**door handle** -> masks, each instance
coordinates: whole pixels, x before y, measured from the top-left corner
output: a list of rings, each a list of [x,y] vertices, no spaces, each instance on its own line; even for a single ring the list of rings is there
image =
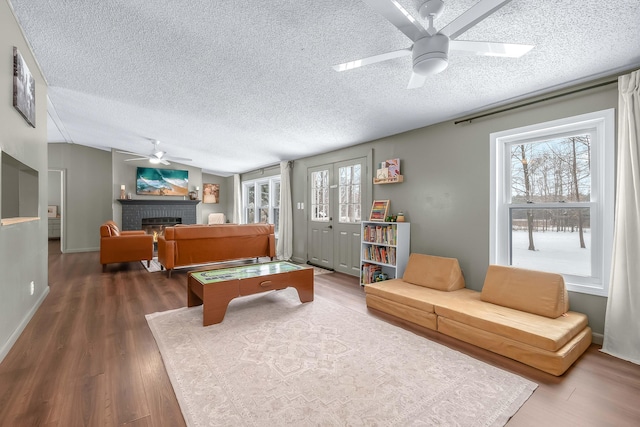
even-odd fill
[[[332,229],[332,225],[328,225],[328,228],[331,229]]]

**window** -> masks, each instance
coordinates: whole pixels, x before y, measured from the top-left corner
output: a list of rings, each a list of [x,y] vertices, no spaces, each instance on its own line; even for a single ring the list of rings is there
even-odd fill
[[[614,182],[614,109],[593,113],[491,134],[491,186],[490,263],[553,272],[563,274],[568,290],[607,296],[613,231]]]
[[[311,205],[311,221],[324,222],[329,222],[335,214],[331,204],[330,189],[337,188],[338,192],[337,206],[339,223],[351,224],[361,222],[361,179],[362,163],[351,163],[354,161],[348,161],[321,167],[324,168],[311,172],[310,179]],[[330,185],[333,180],[337,170],[338,180],[337,185]],[[333,203],[337,203],[334,198]]]
[[[314,221],[328,222],[330,218],[329,211],[329,170],[321,170],[319,171],[312,172],[311,177],[311,220]]]
[[[249,181],[243,183],[243,223],[270,223],[275,225],[275,233],[278,234],[278,227],[280,207],[280,175],[257,180]]]
[[[339,168],[339,222],[344,223],[359,223],[361,219],[361,196],[360,192],[361,174],[361,164],[354,164]]]

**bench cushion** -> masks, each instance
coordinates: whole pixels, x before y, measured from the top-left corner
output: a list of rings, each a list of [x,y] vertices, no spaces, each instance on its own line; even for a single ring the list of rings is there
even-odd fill
[[[569,310],[569,303],[568,296],[562,276],[558,274],[496,265],[489,265],[481,294],[482,301],[551,318],[557,318]]]
[[[580,356],[591,345],[592,337],[591,329],[587,327],[582,330],[565,345],[555,352],[548,351],[489,332],[442,317],[438,317],[438,331],[444,334],[521,362],[556,376],[562,375]]]
[[[474,293],[478,293],[468,289],[462,289],[451,292],[444,292],[421,286],[417,286],[400,279],[394,279],[365,285],[365,292],[369,295],[373,295],[431,313],[435,311],[433,306],[450,299],[461,293],[469,292]]]
[[[442,299],[435,307],[436,314],[445,318],[519,342],[549,351],[554,352],[563,347],[587,326],[588,322],[587,316],[581,313],[569,312],[564,316],[554,319],[482,301],[478,292],[463,293],[455,292],[457,298]]]
[[[464,278],[457,259],[412,253],[409,258],[403,277],[404,281],[412,284],[443,291],[452,291],[464,288],[465,284]]]

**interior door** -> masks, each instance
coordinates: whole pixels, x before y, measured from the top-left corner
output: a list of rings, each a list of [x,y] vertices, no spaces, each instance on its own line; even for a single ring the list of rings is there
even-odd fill
[[[309,202],[308,261],[312,264],[345,273],[355,275],[359,274],[361,235],[360,237],[362,208],[367,182],[366,157],[314,167],[308,170],[309,194]]]

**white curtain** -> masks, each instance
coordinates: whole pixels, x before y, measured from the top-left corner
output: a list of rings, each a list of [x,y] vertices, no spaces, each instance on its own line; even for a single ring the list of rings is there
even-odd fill
[[[606,315],[603,347],[601,351],[640,365],[640,196],[640,69],[629,74],[619,77],[617,169],[615,226],[612,263],[612,269]]]
[[[283,160],[280,164],[280,211],[278,229],[279,227],[279,233],[276,250],[276,255],[278,259],[290,260],[292,256],[292,247],[293,243],[292,232],[293,228],[291,186],[291,172],[293,162]]]
[[[237,224],[241,224],[242,214],[241,216],[242,210],[242,194],[241,183],[239,174],[234,174],[233,179],[234,188],[233,189],[233,223]]]

